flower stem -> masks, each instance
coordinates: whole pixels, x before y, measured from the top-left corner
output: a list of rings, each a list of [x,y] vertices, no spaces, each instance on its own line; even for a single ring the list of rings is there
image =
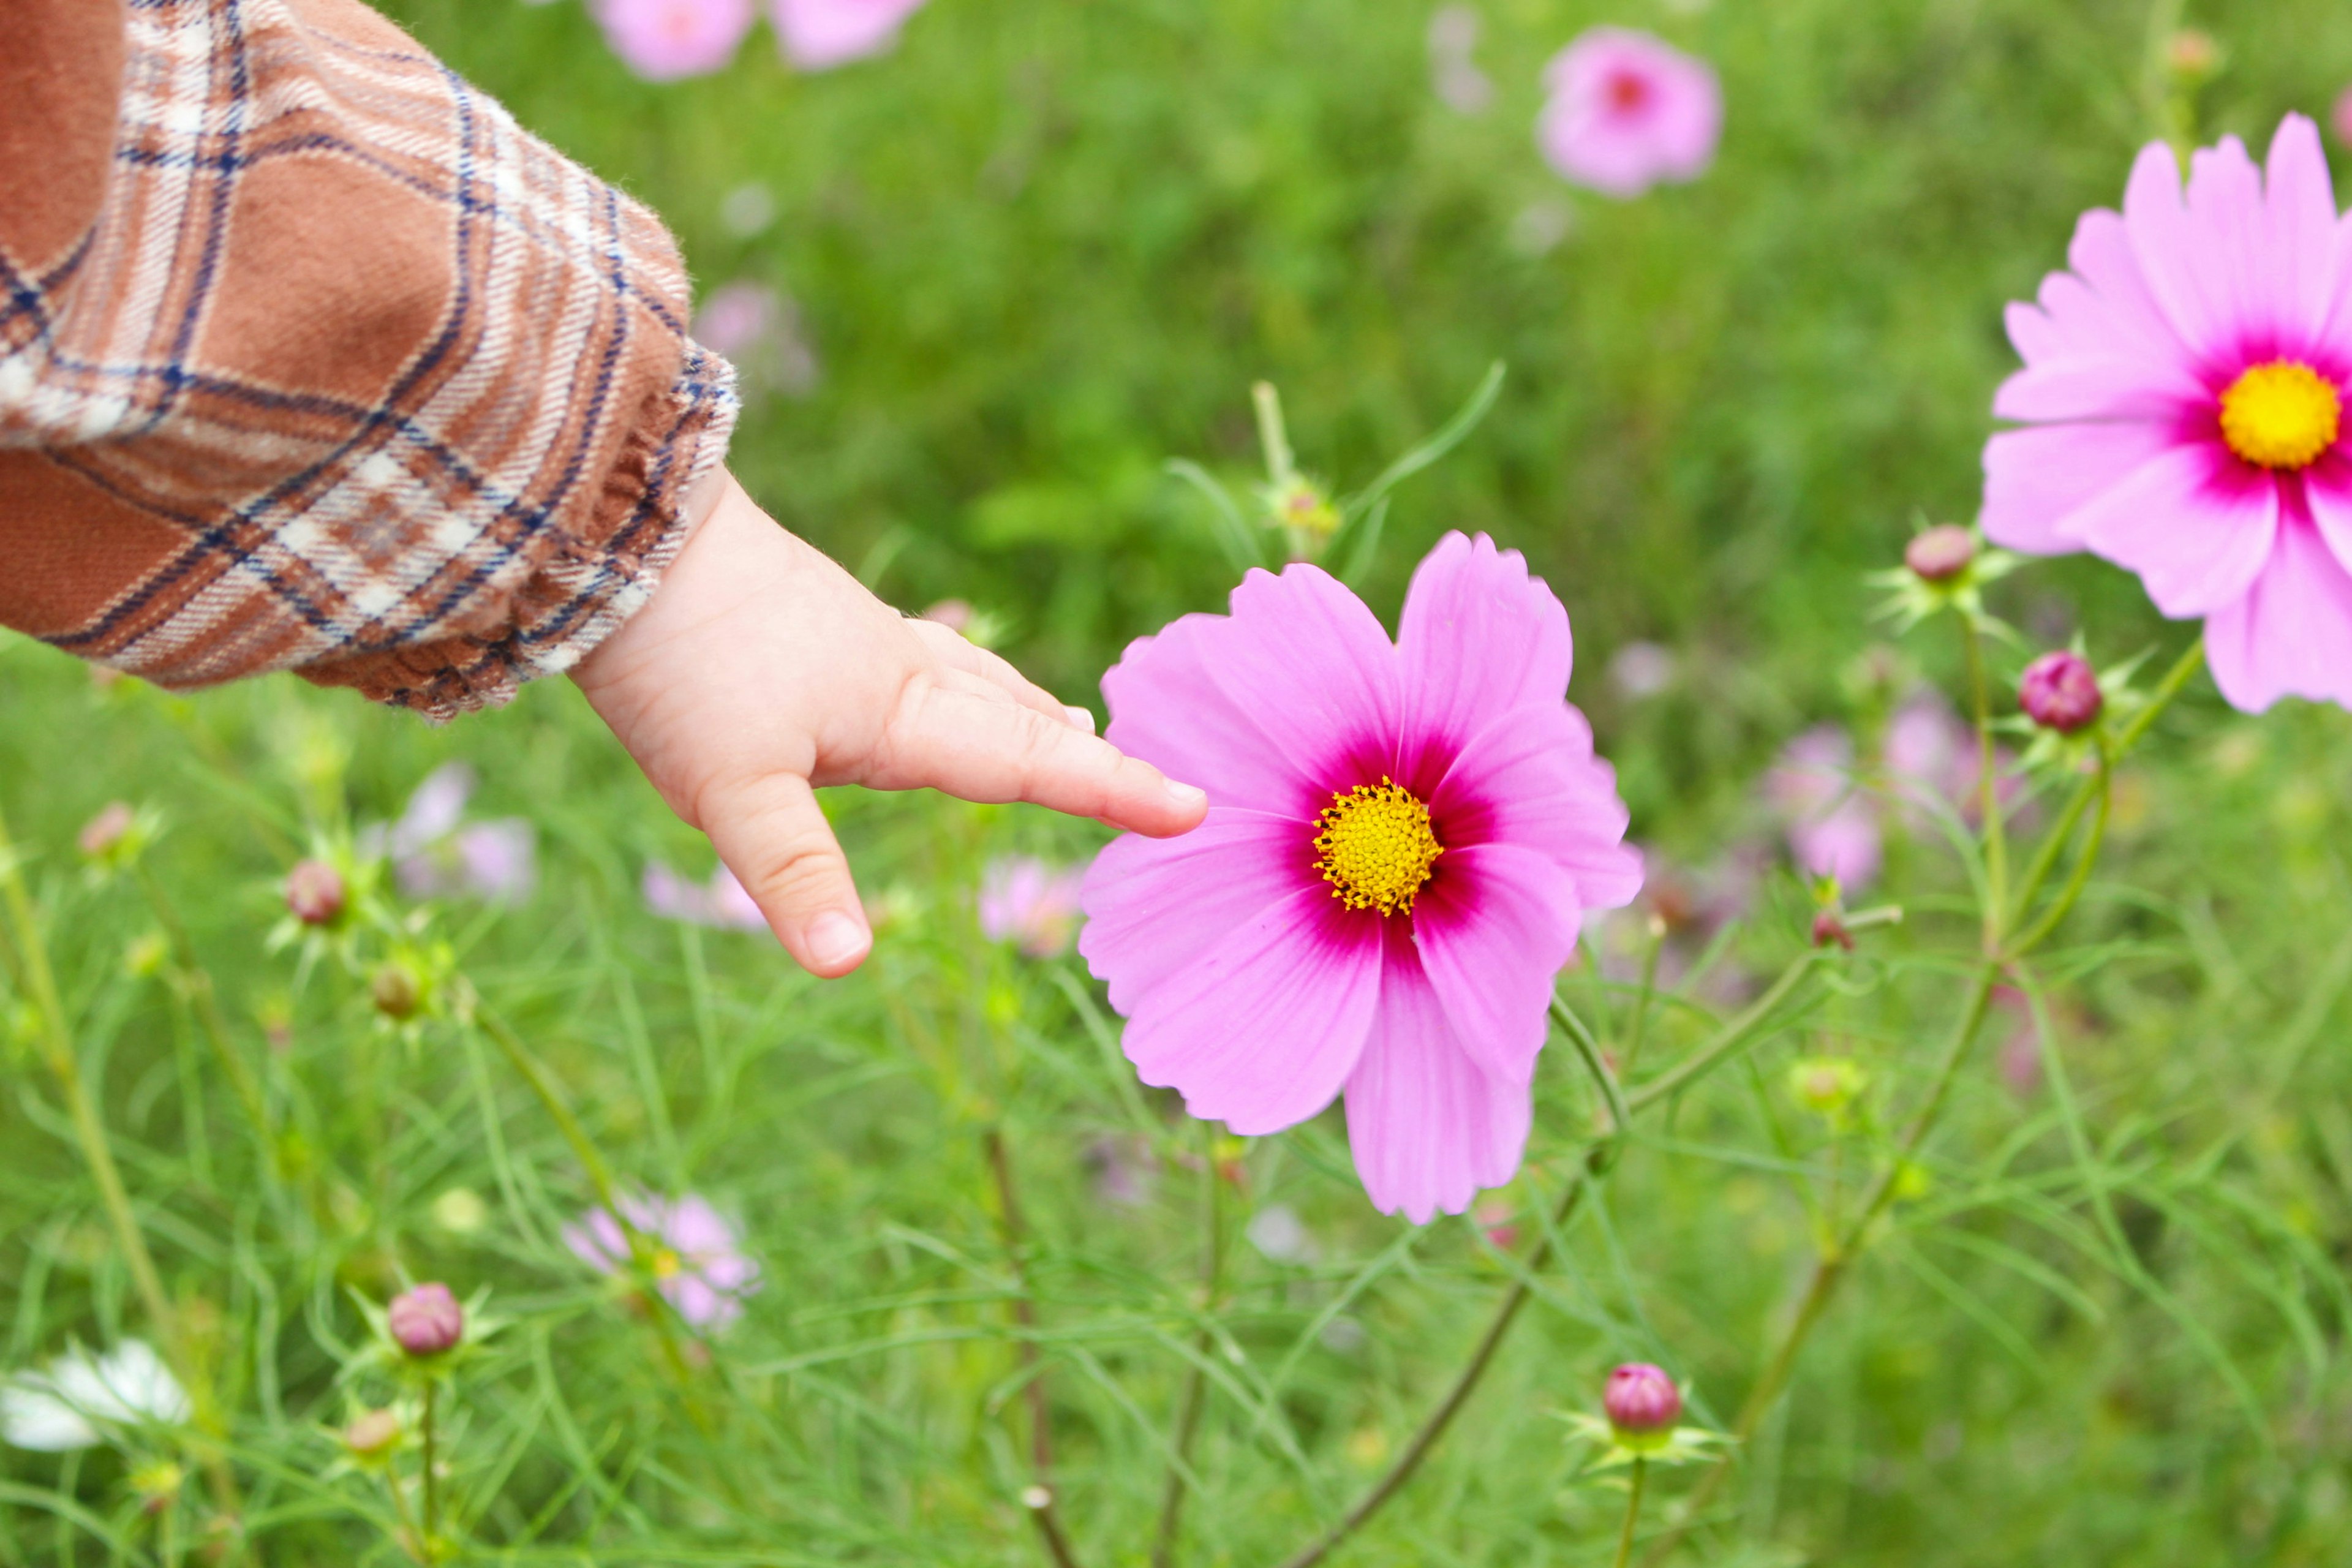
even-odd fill
[[[1613,1568],[1626,1568],[1631,1560],[1646,1479],[1647,1458],[1636,1457],[1631,1467],[1628,1500]]]
[[[1789,997],[1810,977],[1822,953],[1811,948],[1793,960],[1766,993],[1737,1017],[1718,1030],[1714,1037],[1688,1054],[1672,1068],[1631,1092],[1627,1099],[1628,1110],[1635,1112],[1682,1091],[1747,1044]]]
[[[121,1251],[145,1310],[195,1406],[198,1428],[205,1436],[202,1461],[215,1504],[225,1515],[234,1515],[238,1505],[235,1482],[219,1446],[223,1424],[212,1399],[209,1382],[194,1365],[178,1313],[171,1303],[134,1214],[101,1119],[84,1076],[42,930],[4,815],[0,813],[0,896],[5,896],[14,948],[42,1031],[42,1053],[65,1098],[79,1149],[99,1191]]]
[[[422,1531],[421,1549],[424,1561],[429,1564],[438,1556],[437,1536],[436,1409],[437,1383],[428,1378],[423,1388],[420,1424],[421,1444]]]
[[[1989,952],[1998,943],[2004,911],[2007,908],[2008,864],[2005,824],[1999,796],[1998,753],[1992,738],[1990,689],[1979,626],[1973,615],[1961,616],[1973,714],[1980,753],[1978,791],[1986,862],[1987,891],[1984,914],[1984,942]]]
[[[983,1134],[984,1150],[995,1188],[1003,1238],[1016,1287],[1012,1306],[1020,1334],[1020,1357],[1026,1379],[1024,1393],[1031,1417],[1031,1483],[1023,1500],[1056,1568],[1076,1568],[1076,1559],[1058,1522],[1054,1489],[1050,1409],[1035,1334],[1037,1316],[1026,1264],[1026,1232],[1018,1202],[1008,1152],[1000,1129],[991,1125]]]
[[[1180,1534],[1181,1512],[1187,1491],[1186,1470],[1205,1404],[1206,1380],[1202,1363],[1214,1348],[1213,1332],[1205,1324],[1195,1336],[1193,1363],[1187,1368],[1151,1554],[1152,1568],[1172,1568]],[[1202,1122],[1203,1139],[1202,1199],[1204,1243],[1201,1267],[1202,1310],[1204,1315],[1216,1311],[1222,1279],[1223,1246],[1222,1180],[1215,1155],[1214,1124]]]
[[[1604,1169],[1616,1140],[1595,1142],[1556,1206],[1550,1226],[1530,1249],[1524,1265],[1447,1394],[1425,1419],[1399,1458],[1344,1517],[1314,1542],[1286,1561],[1282,1568],[1312,1568],[1365,1524],[1409,1481],[1477,1387],[1530,1294],[1533,1276],[1549,1260],[1553,1236],[1571,1217],[1591,1180]]]

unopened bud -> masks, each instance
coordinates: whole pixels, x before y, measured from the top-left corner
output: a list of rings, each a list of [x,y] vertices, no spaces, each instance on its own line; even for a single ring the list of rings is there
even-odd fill
[[[1799,1059],[1790,1069],[1789,1084],[1794,1097],[1810,1110],[1835,1121],[1842,1118],[1867,1084],[1867,1074],[1850,1058],[1820,1057]]]
[[[2197,28],[2183,28],[2172,34],[2166,45],[2166,61],[2174,76],[2191,81],[2201,81],[2212,76],[2221,64],[2221,48],[2211,35]]]
[[[1682,1413],[1683,1398],[1672,1378],[1661,1368],[1650,1363],[1625,1363],[1618,1366],[1610,1373],[1604,1394],[1604,1410],[1616,1439],[1623,1446],[1638,1449],[1662,1447],[1669,1438]]]
[[[371,998],[378,1011],[395,1021],[404,1021],[414,1016],[423,1003],[423,990],[419,980],[408,966],[396,960],[382,964],[375,972],[370,983]]]
[[[307,859],[299,863],[288,876],[284,892],[286,906],[303,924],[316,927],[333,924],[344,910],[347,892],[342,876],[331,865],[321,860]]]
[[[378,1458],[392,1449],[402,1435],[401,1420],[392,1409],[378,1408],[362,1414],[347,1426],[341,1435],[343,1445],[353,1456],[362,1458]]]
[[[131,1489],[139,1497],[142,1511],[151,1517],[163,1513],[175,1501],[184,1481],[184,1472],[178,1464],[166,1460],[160,1460],[134,1468],[127,1479]]]
[[[387,1308],[386,1323],[394,1340],[412,1357],[425,1358],[439,1355],[457,1344],[464,1335],[464,1321],[461,1306],[445,1283],[423,1283],[394,1299]]]
[[[78,847],[84,855],[95,858],[105,855],[119,845],[134,826],[135,815],[131,806],[119,799],[107,805],[83,826],[77,837]]]
[[[1925,530],[1911,540],[1905,551],[1905,564],[1922,580],[1931,583],[1943,583],[1958,575],[1975,560],[1978,551],[1976,537],[1969,528],[1956,524],[1941,524]]]
[[[2068,735],[2083,730],[2099,717],[2105,700],[2093,668],[2082,656],[2065,649],[2045,654],[2028,666],[2020,682],[2020,704],[2037,725]]]
[[[1833,944],[1850,952],[1855,947],[1853,938],[1841,917],[1834,910],[1823,910],[1816,915],[1811,930],[1812,943],[1817,948],[1825,948]]]

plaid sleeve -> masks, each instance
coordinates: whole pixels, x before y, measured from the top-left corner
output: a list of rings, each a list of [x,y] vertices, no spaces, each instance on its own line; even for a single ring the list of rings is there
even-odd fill
[[[83,657],[178,687],[287,668],[437,718],[508,699],[520,681],[572,666],[646,599],[684,538],[686,496],[721,459],[736,410],[731,368],[688,338],[688,287],[674,244],[652,214],[519,129],[509,116],[357,0],[9,0],[0,67],[0,620]]]

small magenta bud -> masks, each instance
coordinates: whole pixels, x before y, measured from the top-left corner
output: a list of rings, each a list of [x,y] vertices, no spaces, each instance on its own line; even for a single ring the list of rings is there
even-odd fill
[[[1944,524],[1928,528],[1912,538],[1905,551],[1905,563],[1915,574],[1927,583],[1942,583],[1959,575],[1974,560],[1978,552],[1976,538],[1969,528],[1956,524]]]
[[[102,857],[120,844],[135,824],[135,815],[131,805],[119,800],[108,804],[81,828],[77,839],[78,847],[84,855],[94,858]]]
[[[341,1435],[344,1446],[355,1457],[362,1458],[379,1458],[390,1450],[399,1439],[403,1429],[398,1415],[390,1409],[378,1408],[362,1414],[347,1426]]]
[[[316,927],[333,924],[345,908],[346,888],[342,877],[332,866],[314,858],[300,861],[289,875],[283,894],[287,907],[303,924]]]
[[[1816,915],[1811,931],[1811,939],[1815,948],[1825,948],[1834,944],[1851,952],[1854,947],[1854,940],[1840,916],[1833,910],[1823,910]]]
[[[464,1321],[461,1307],[446,1285],[436,1282],[420,1285],[394,1299],[387,1308],[387,1326],[394,1341],[412,1357],[425,1358],[439,1355],[457,1344],[463,1336]]]
[[[371,998],[378,1011],[395,1021],[404,1021],[414,1016],[423,1002],[422,986],[413,971],[404,963],[394,961],[386,963],[376,970],[370,983]]]
[[[1682,1394],[1671,1377],[1662,1369],[1650,1363],[1625,1363],[1611,1372],[1604,1394],[1604,1410],[1618,1441],[1629,1447],[1655,1447],[1672,1433],[1683,1411]]]
[[[2020,706],[2037,725],[2071,735],[2097,720],[2105,702],[2095,671],[2084,658],[2072,651],[2061,650],[2045,654],[2028,666],[2020,682]]]

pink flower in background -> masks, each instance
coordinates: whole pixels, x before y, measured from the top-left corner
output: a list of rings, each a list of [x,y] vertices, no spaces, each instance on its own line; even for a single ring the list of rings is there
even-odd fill
[[[716,289],[698,307],[692,321],[692,336],[701,344],[735,363],[747,390],[772,386],[793,396],[803,395],[814,388],[820,374],[814,353],[803,331],[798,306],[772,286],[739,279]]]
[[[1467,115],[1480,113],[1491,104],[1495,90],[1491,79],[1476,66],[1474,54],[1481,27],[1479,13],[1472,6],[1462,3],[1444,5],[1432,16],[1426,36],[1434,89],[1442,101],[1457,112]]]
[[[1206,823],[1175,840],[1119,837],[1087,874],[1080,949],[1128,1021],[1124,1049],[1146,1083],[1179,1089],[1191,1113],[1254,1136],[1310,1119],[1344,1090],[1354,1163],[1375,1205],[1421,1223],[1510,1179],[1521,1160],[1555,974],[1569,961],[1586,913],[1628,903],[1642,885],[1640,859],[1622,843],[1628,816],[1581,716],[1564,700],[1571,663],[1571,632],[1562,605],[1516,553],[1451,533],[1416,570],[1394,643],[1359,599],[1315,566],[1251,573],[1233,594],[1231,616],[1191,615],[1131,645],[1104,682],[1115,744],[1208,790]]]
[[[1832,876],[1849,891],[1874,881],[1883,862],[1883,837],[1878,803],[1855,784],[1853,743],[1842,729],[1824,723],[1792,739],[1765,782],[1768,801],[1785,825],[1790,848],[1799,870],[1810,876]]]
[[[649,910],[661,918],[715,928],[750,931],[767,931],[767,921],[733,873],[723,865],[717,868],[707,883],[696,884],[660,862],[648,863],[642,880],[642,894]]]
[[[2352,87],[2347,87],[2335,100],[2330,111],[2330,125],[2339,142],[2352,146]]]
[[[2263,172],[2234,137],[2194,154],[2185,197],[2175,155],[2161,142],[2144,149],[2134,167],[2121,213],[2095,209],[2080,220],[2069,253],[2070,269],[2046,278],[2037,303],[2011,305],[2007,326],[2025,366],[2000,388],[1993,412],[2026,426],[1995,435],[1985,448],[1984,529],[1998,544],[2040,554],[2087,550],[2137,574],[2159,610],[2174,618],[2202,618],[2213,677],[2226,699],[2251,712],[2292,695],[2352,706],[2352,451],[2347,448],[2343,403],[2352,374],[2351,268],[2316,126],[2292,115],[2279,126]]]
[[[924,4],[926,0],[772,0],[773,20],[786,56],[793,65],[806,70],[826,69],[881,52],[892,47],[904,22]]]
[[[1723,113],[1719,83],[1712,67],[1643,32],[1604,26],[1589,30],[1556,56],[1546,68],[1544,82],[1550,95],[1538,120],[1538,142],[1545,156],[1563,177],[1609,195],[1626,199],[1640,195],[1655,184],[1694,180],[1713,163]]]
[[[755,16],[753,0],[592,0],[591,9],[615,54],[636,74],[651,81],[667,81],[713,72],[726,66],[752,25]]]
[[[651,1265],[661,1292],[687,1322],[698,1328],[724,1329],[740,1316],[742,1299],[760,1289],[760,1267],[743,1252],[735,1227],[702,1197],[690,1194],[674,1202],[641,1196],[620,1199],[620,1207],[629,1225],[657,1248]],[[610,1212],[598,1208],[562,1233],[565,1244],[578,1258],[604,1273],[618,1273],[630,1263],[631,1251],[625,1229]]]
[[[992,861],[984,870],[978,898],[978,917],[982,932],[992,941],[1016,942],[1024,952],[1041,959],[1066,952],[1076,931],[1080,913],[1079,896],[1083,872],[1076,868],[1054,867],[1034,858],[1019,857]]]
[[[410,898],[478,897],[493,902],[518,903],[526,900],[536,887],[535,830],[525,818],[505,818],[467,823],[463,816],[478,782],[470,766],[452,762],[433,772],[416,787],[397,823],[374,827],[360,836],[362,852],[390,857],[401,890]]]

